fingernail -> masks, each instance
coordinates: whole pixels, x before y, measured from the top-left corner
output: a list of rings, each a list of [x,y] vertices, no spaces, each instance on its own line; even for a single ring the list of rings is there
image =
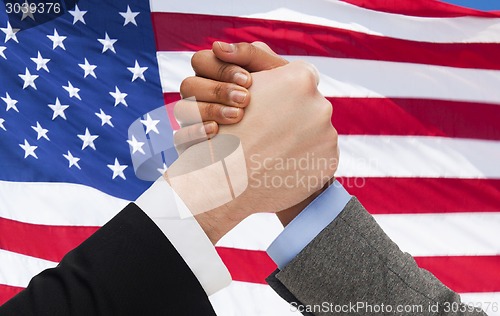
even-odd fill
[[[249,78],[248,77],[246,74],[242,73],[236,73],[234,76],[234,82],[239,85],[242,86],[246,85],[246,82],[247,84]]]
[[[223,51],[227,53],[233,53],[235,51],[235,47],[234,44],[230,44],[223,42],[217,41],[219,42],[217,42],[222,51]]]
[[[238,117],[239,111],[239,109],[238,108],[230,107],[225,107],[222,109],[222,113],[225,118],[233,119],[234,118]]]
[[[204,123],[204,124],[201,129],[202,135],[209,135],[214,133],[215,131],[215,122],[211,122],[209,123]]]
[[[234,90],[230,92],[229,96],[232,101],[240,104],[244,102],[247,96],[247,93],[242,91],[236,90]]]

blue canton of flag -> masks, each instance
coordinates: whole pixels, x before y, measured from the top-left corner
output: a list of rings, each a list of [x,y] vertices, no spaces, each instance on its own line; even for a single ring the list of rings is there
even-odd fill
[[[7,2],[0,12],[0,112],[0,180],[28,182],[64,182],[88,185],[114,196],[129,200],[136,198],[152,183],[140,180],[135,176],[130,153],[141,154],[146,143],[128,135],[128,127],[140,117],[148,134],[156,132],[157,119],[143,115],[164,104],[157,63],[155,45],[148,0],[128,2],[116,0],[82,0],[75,4],[61,3],[61,13],[51,17],[50,12],[14,12],[12,5]]]

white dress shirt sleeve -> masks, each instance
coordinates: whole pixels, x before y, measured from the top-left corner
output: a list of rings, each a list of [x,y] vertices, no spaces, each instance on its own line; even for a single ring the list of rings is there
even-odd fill
[[[213,245],[194,217],[185,215],[190,213],[186,206],[173,190],[167,182],[161,177],[146,191],[137,199],[136,204],[139,207],[149,216],[165,235],[182,257],[199,281],[208,296],[229,285],[231,281],[231,277],[226,267],[217,253]]]

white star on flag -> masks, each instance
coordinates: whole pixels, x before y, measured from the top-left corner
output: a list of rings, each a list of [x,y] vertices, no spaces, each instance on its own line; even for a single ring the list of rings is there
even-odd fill
[[[35,58],[31,58],[31,59],[37,66],[37,71],[41,70],[39,69],[44,69],[45,71],[50,72],[47,66],[47,64],[50,60],[51,59],[46,59],[42,57],[40,52],[38,50],[38,56]]]
[[[16,33],[21,29],[13,29],[10,24],[10,22],[7,22],[7,27],[5,28],[0,28],[6,35],[5,38],[5,43],[12,39],[16,42],[19,43]]]
[[[114,165],[107,165],[113,172],[112,180],[113,179],[114,179],[118,176],[125,180],[126,178],[123,172],[128,166],[126,165],[120,165],[120,164],[117,158],[115,158],[115,160]]]
[[[135,66],[133,67],[127,67],[127,68],[133,75],[133,77],[131,81],[133,82],[138,78],[143,79],[141,80],[146,81],[144,74],[144,72],[149,68],[147,67],[141,67],[136,59],[135,64]]]
[[[32,11],[30,7],[30,3],[26,0],[25,1],[22,6],[24,7],[21,9],[22,13],[21,21],[22,21],[28,17],[35,21],[35,19]],[[25,9],[23,8],[27,8],[27,10]]]
[[[112,51],[114,53],[116,53],[114,46],[114,45],[117,41],[117,39],[111,39],[107,33],[105,33],[105,38],[103,39],[98,39],[98,40],[103,46],[102,53],[105,53],[108,49]]]
[[[163,166],[162,168],[158,168],[157,170],[162,176],[168,169],[168,168],[166,164],[164,163],[163,162]]]
[[[74,157],[70,151],[68,149],[68,154],[63,154],[64,158],[66,158],[69,162],[69,168],[73,167],[71,166],[76,166],[77,168],[81,170],[81,168],[78,163],[78,162],[80,159],[81,158]]]
[[[84,71],[84,78],[85,78],[89,75],[93,76],[94,78],[98,78],[97,77],[94,71],[97,67],[96,65],[91,65],[85,57],[85,63],[83,64],[78,64]]]
[[[71,98],[74,97],[80,100],[81,100],[81,96],[80,98],[79,94],[80,89],[73,86],[69,80],[68,82],[68,86],[61,86],[69,93],[69,97]]]
[[[96,150],[96,148],[94,142],[99,136],[97,135],[91,135],[88,129],[87,127],[84,135],[77,135],[83,142],[82,146],[82,150],[83,150],[87,147],[91,147],[92,149]]]
[[[86,24],[84,17],[84,15],[88,12],[86,11],[81,11],[76,3],[74,10],[70,10],[68,11],[73,17],[73,25],[80,21],[81,23]]]
[[[125,99],[128,94],[124,93],[121,92],[117,86],[115,86],[115,92],[109,92],[109,93],[115,100],[115,105],[114,103],[115,108],[120,103],[126,106],[128,106]]]
[[[52,120],[54,120],[59,116],[66,120],[65,112],[64,111],[70,106],[68,105],[62,105],[57,97],[56,100],[55,104],[51,104],[47,105],[53,110],[53,115]]]
[[[3,96],[2,99],[6,104],[7,108],[6,107],[6,111],[8,111],[11,109],[15,110],[16,112],[20,112],[19,111],[16,105],[18,102],[18,101],[11,98],[8,92],[7,91],[5,99]]]
[[[31,126],[33,130],[35,130],[37,133],[37,140],[40,140],[41,137],[45,138],[45,139],[50,141],[49,137],[47,136],[48,130],[43,128],[37,120],[36,124],[38,125],[34,126]]]
[[[120,15],[124,18],[124,22],[123,26],[127,25],[127,24],[131,23],[137,26],[137,21],[136,23],[135,17],[141,13],[139,12],[132,12],[129,6],[127,6],[127,11],[125,12],[119,12]]]
[[[0,128],[4,130],[5,132],[6,130],[6,129],[4,125],[5,120],[2,118],[0,118]]]
[[[47,36],[53,43],[53,49],[54,51],[57,47],[61,47],[63,50],[67,50],[66,49],[63,42],[67,37],[65,36],[60,36],[57,31],[58,30],[54,29],[54,35],[47,35]]]
[[[26,74],[19,74],[18,76],[24,81],[23,88],[24,89],[25,89],[30,86],[36,90],[37,90],[37,88],[35,84],[35,80],[40,76],[36,75],[31,75],[27,67],[25,73]]]
[[[141,152],[139,153],[145,154],[144,150],[141,148],[144,146],[144,142],[138,142],[134,135],[132,135],[132,139],[131,140],[127,140],[127,143],[131,146],[133,151],[132,153],[134,154],[137,152]]]
[[[153,131],[157,134],[159,134],[159,132],[157,126],[157,124],[161,121],[159,120],[153,120],[148,112],[146,119],[147,120],[140,120],[140,121],[146,128],[146,134],[148,134],[152,131]]]
[[[114,127],[114,126],[111,121],[112,116],[111,115],[107,115],[102,109],[100,109],[100,113],[95,113],[95,115],[101,119],[101,126],[103,126],[106,124],[107,124],[112,127]]]
[[[37,159],[38,159],[37,155],[36,155],[35,151],[37,148],[37,146],[31,146],[27,140],[25,138],[24,143],[25,144],[19,144],[19,146],[23,149],[25,153],[24,158],[25,159],[29,156],[31,156]]]
[[[4,58],[5,59],[7,59],[4,53],[4,52],[6,49],[6,47],[4,46],[0,46],[0,56]]]

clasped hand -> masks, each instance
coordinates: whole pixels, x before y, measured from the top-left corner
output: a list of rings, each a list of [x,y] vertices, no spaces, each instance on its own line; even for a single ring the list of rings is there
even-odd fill
[[[210,157],[209,150],[220,143],[219,139],[227,135],[235,137],[241,142],[242,152],[240,157],[225,162],[228,181],[246,184],[239,194],[232,192],[234,199],[207,212],[206,205],[218,200],[224,186],[204,164],[201,169],[207,171],[203,176],[189,177],[187,182],[178,181],[173,187],[194,214],[214,243],[234,226],[249,215],[260,212],[298,212],[332,179],[337,168],[339,155],[336,132],[331,123],[332,105],[318,92],[319,75],[314,66],[304,62],[288,62],[276,54],[264,43],[230,44],[215,42],[212,49],[196,53],[191,60],[197,76],[185,79],[181,86],[181,94],[184,99],[176,104],[174,113],[182,128],[175,135],[175,143],[181,157],[172,165],[167,176],[171,182],[174,177],[195,164],[202,157]],[[203,192],[192,192],[193,181],[201,181],[205,184]],[[242,162],[246,172],[234,172]]]

